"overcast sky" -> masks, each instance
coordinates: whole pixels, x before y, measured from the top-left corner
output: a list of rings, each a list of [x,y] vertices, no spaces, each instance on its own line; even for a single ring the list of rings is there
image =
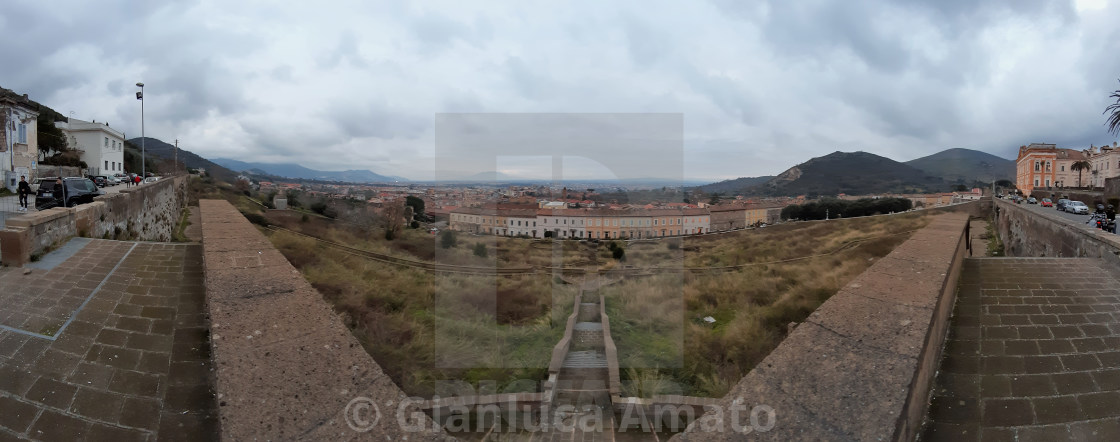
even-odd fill
[[[6,0],[0,8],[0,29],[7,38],[0,48],[0,84],[82,120],[108,121],[131,137],[140,135],[140,103],[133,97],[137,80],[146,83],[146,133],[209,158],[227,157],[247,161],[297,163],[324,170],[367,168],[378,173],[425,180],[434,176],[437,113],[680,113],[683,117],[683,173],[686,178],[710,180],[777,173],[806,159],[836,151],[862,150],[905,161],[953,147],[971,148],[1010,158],[1021,143],[1050,142],[1075,149],[1117,140],[1105,131],[1103,112],[1111,92],[1120,88],[1120,2],[1104,0],[777,1],[599,2],[379,2],[177,1],[171,2]]]

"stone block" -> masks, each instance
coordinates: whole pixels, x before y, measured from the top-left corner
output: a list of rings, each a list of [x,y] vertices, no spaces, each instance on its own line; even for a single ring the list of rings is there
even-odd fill
[[[32,250],[31,231],[25,228],[17,228],[9,226],[9,228],[0,231],[0,261],[4,265],[16,267],[20,267],[30,261],[31,251]]]

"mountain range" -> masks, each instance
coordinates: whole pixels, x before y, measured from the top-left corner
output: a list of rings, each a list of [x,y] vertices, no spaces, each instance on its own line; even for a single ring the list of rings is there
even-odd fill
[[[267,163],[247,162],[225,158],[217,158],[212,161],[233,170],[240,172],[245,171],[259,175],[268,175],[286,178],[359,183],[388,183],[408,181],[406,178],[381,175],[368,170],[325,171],[317,170],[294,164],[286,163]]]
[[[919,193],[949,191],[956,184],[972,186],[1001,179],[1014,179],[1014,162],[979,151],[964,149],[951,149],[904,163],[866,152],[836,152],[809,160],[790,168],[778,175],[727,180],[698,187],[702,192],[739,193],[749,195],[779,196],[852,194],[857,195],[883,193]]]

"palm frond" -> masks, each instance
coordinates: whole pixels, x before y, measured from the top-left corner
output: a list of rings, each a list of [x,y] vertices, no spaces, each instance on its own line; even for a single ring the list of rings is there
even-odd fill
[[[1116,90],[1109,98],[1113,98],[1117,101],[1105,108],[1104,114],[1111,114],[1106,121],[1109,133],[1116,135],[1120,135],[1120,90]]]

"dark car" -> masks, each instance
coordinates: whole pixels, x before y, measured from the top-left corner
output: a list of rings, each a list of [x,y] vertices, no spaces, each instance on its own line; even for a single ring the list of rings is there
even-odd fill
[[[1070,200],[1063,198],[1057,201],[1055,205],[1056,210],[1061,211],[1065,211],[1065,206]]]
[[[90,176],[92,177],[88,177],[93,180],[95,184],[99,187],[105,187],[110,184],[109,183],[108,179],[106,177],[102,176]]]
[[[37,210],[43,210],[58,206],[71,207],[81,204],[92,202],[95,197],[103,194],[92,180],[86,178],[68,177],[63,179],[63,192],[56,192],[57,181],[42,181],[36,195],[35,205]]]

